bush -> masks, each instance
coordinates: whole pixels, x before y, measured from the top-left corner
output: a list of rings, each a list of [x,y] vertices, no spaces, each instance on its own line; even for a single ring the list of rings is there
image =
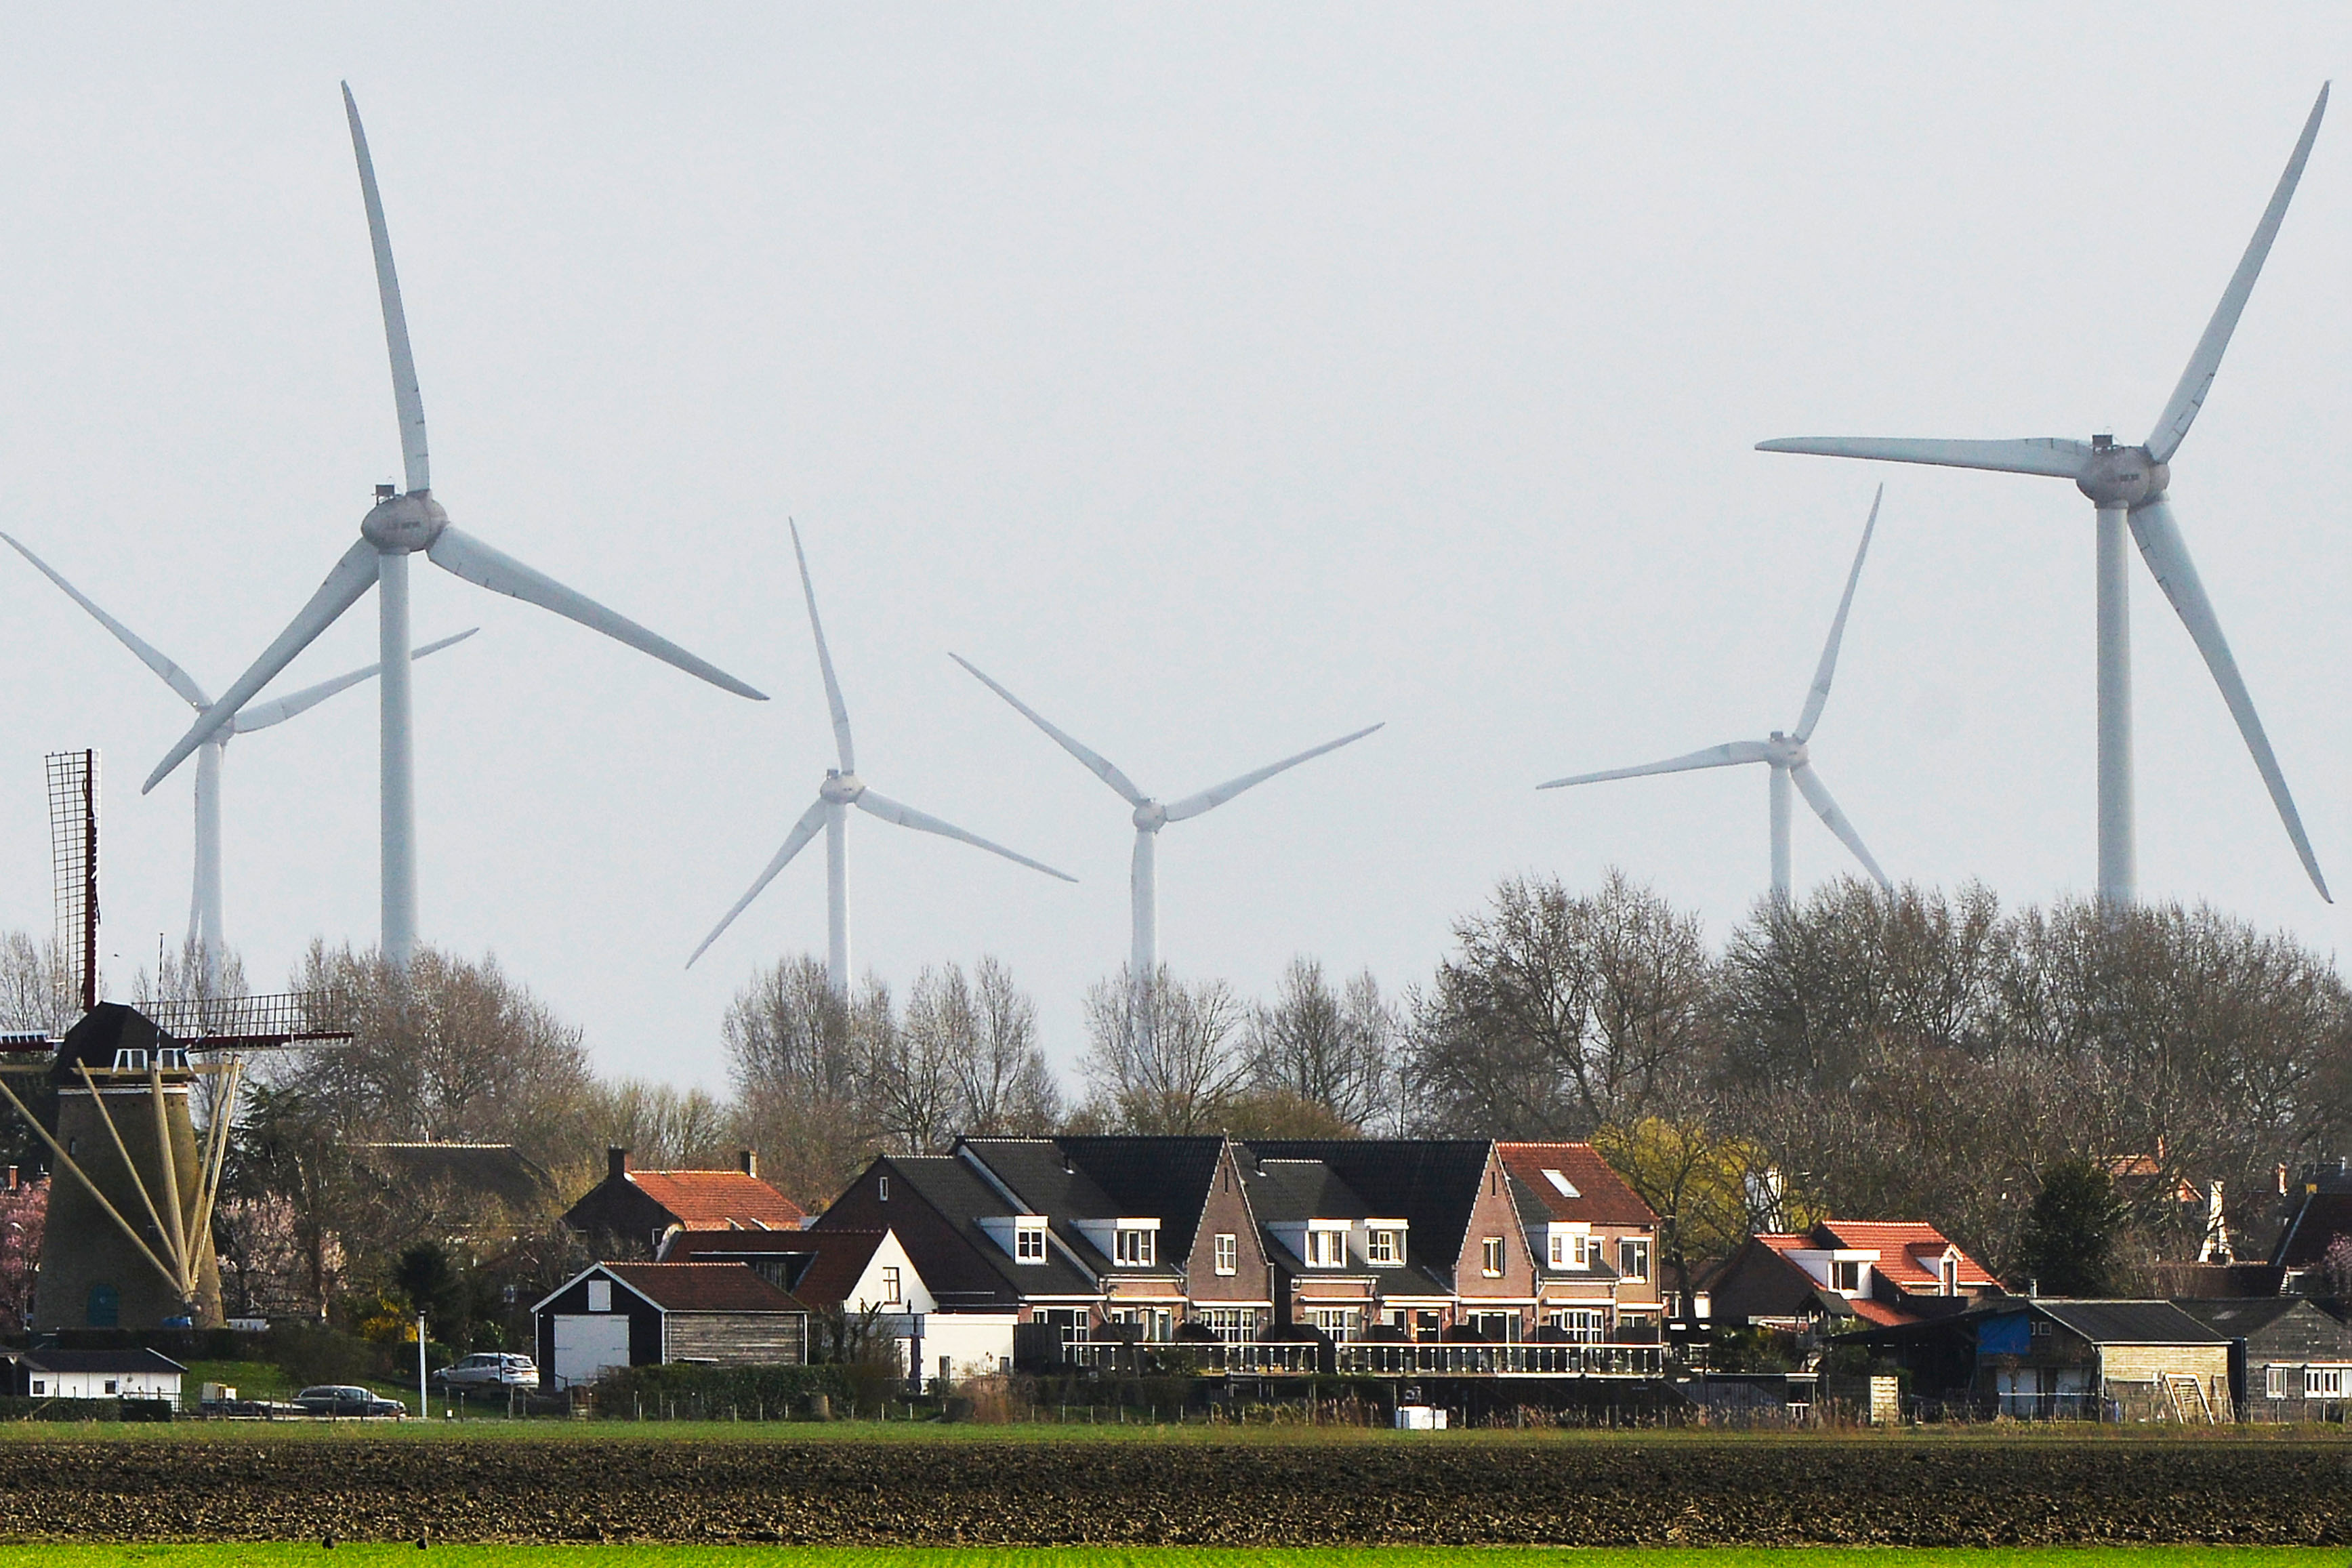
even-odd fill
[[[725,1367],[673,1363],[608,1369],[594,1384],[593,1405],[602,1415],[625,1419],[638,1413],[669,1413],[708,1418],[782,1419],[803,1413],[811,1397],[823,1394],[837,1404],[852,1404],[857,1392],[855,1365]]]
[[[257,1355],[280,1369],[293,1386],[361,1382],[382,1370],[385,1358],[379,1347],[369,1342],[326,1327],[310,1327],[288,1323],[274,1327],[259,1340]]]
[[[125,1419],[123,1400],[113,1398],[76,1399],[9,1395],[0,1397],[0,1421],[100,1421],[114,1422]],[[159,1401],[135,1401],[139,1405],[163,1404]]]

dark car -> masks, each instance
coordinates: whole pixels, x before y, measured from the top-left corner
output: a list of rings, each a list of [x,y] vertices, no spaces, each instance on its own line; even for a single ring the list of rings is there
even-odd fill
[[[310,1415],[336,1416],[374,1417],[400,1417],[407,1414],[404,1405],[380,1397],[367,1388],[355,1385],[317,1385],[302,1389],[295,1397],[294,1403]]]

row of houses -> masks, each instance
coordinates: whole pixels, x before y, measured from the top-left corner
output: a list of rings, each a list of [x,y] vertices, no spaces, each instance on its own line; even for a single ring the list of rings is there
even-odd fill
[[[2304,1299],[2091,1302],[2010,1297],[1983,1265],[1927,1223],[1830,1219],[1802,1233],[1759,1233],[1698,1286],[1666,1277],[1655,1214],[1589,1144],[1471,1141],[1077,1137],[961,1140],[945,1155],[878,1157],[820,1214],[809,1215],[761,1182],[748,1153],[733,1172],[638,1172],[615,1150],[606,1177],[568,1216],[582,1230],[651,1260],[598,1264],[540,1303],[541,1363],[559,1385],[590,1381],[606,1366],[646,1361],[769,1361],[805,1355],[812,1315],[860,1319],[892,1340],[908,1375],[951,1381],[1010,1367],[1134,1368],[1148,1355],[1213,1374],[1264,1377],[1318,1371],[1398,1376],[1656,1378],[1716,1327],[1763,1330],[1811,1354],[1849,1344],[1906,1373],[1915,1395],[2029,1416],[2139,1414],[2186,1419],[2340,1413],[2352,1367],[2352,1331],[2328,1308]]]

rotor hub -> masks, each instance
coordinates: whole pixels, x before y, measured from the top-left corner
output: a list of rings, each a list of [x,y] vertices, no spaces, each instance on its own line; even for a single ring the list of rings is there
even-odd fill
[[[852,804],[866,792],[866,787],[861,779],[853,773],[845,773],[830,769],[820,791],[822,798],[833,804],[843,805]]]
[[[382,552],[406,553],[428,549],[448,524],[447,513],[427,489],[392,496],[378,502],[362,521],[362,534]]]
[[[1776,767],[1793,769],[1805,763],[1809,759],[1809,749],[1806,743],[1782,732],[1775,731],[1766,743],[1769,751],[1769,762]]]
[[[1167,807],[1158,800],[1149,800],[1134,808],[1131,821],[1139,832],[1157,833],[1168,821]]]
[[[2169,483],[2168,466],[2153,458],[2145,447],[2095,446],[2087,466],[2077,480],[2078,489],[2100,509],[2134,510],[2163,496]]]

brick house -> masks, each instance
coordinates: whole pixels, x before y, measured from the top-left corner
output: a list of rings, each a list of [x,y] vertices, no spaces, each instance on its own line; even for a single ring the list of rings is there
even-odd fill
[[[1978,1301],[2001,1293],[1998,1279],[1930,1224],[1832,1219],[1803,1234],[1761,1233],[1753,1236],[1710,1279],[1716,1321],[1775,1329],[1836,1331],[1859,1326],[1887,1327],[1961,1312]]]
[[[562,1222],[601,1252],[641,1252],[648,1258],[659,1252],[670,1230],[797,1230],[808,1217],[801,1206],[759,1177],[756,1154],[741,1150],[736,1168],[722,1170],[638,1170],[632,1168],[627,1149],[609,1148],[607,1176],[566,1211]]]
[[[1497,1146],[1537,1275],[1536,1334],[1579,1342],[1657,1340],[1663,1310],[1656,1214],[1588,1142],[1501,1142]]]

